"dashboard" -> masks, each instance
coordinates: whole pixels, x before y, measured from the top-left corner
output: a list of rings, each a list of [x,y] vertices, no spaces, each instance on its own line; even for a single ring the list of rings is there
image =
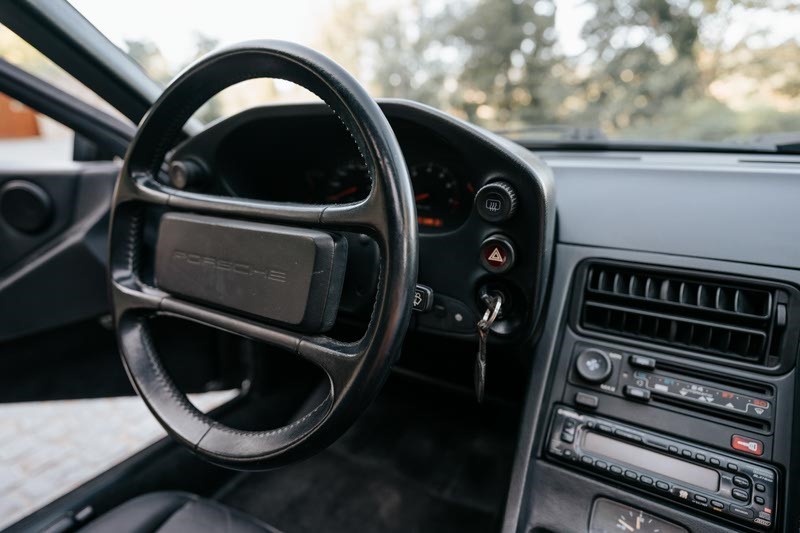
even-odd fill
[[[521,357],[529,367],[527,391],[503,526],[503,531],[790,531],[796,528],[800,442],[795,413],[798,397],[796,364],[800,337],[800,248],[797,244],[800,157],[696,153],[540,151],[536,153],[423,106],[406,102],[380,102],[400,142],[414,187],[420,233],[419,285],[430,290],[430,304],[414,314],[411,330],[473,340],[486,293],[503,295],[505,314],[493,325],[493,350]],[[190,169],[189,189],[239,197],[305,203],[349,203],[365,197],[371,185],[362,160],[342,126],[320,105],[263,107],[223,120],[176,148],[169,162]],[[366,311],[378,274],[368,267],[347,275],[341,309],[357,317]],[[364,235],[350,235],[350,252],[354,265],[379,252]],[[513,266],[494,269],[487,259],[501,243]]]
[[[548,167],[523,148],[423,105],[400,101],[381,103],[401,146],[415,193],[420,249],[418,307],[410,328],[449,337],[472,339],[486,307],[486,295],[503,298],[502,313],[492,325],[493,342],[514,344],[532,335],[543,308],[555,224],[552,197],[552,176]],[[366,197],[372,184],[364,162],[347,130],[324,104],[257,107],[220,121],[177,147],[169,157],[170,172],[179,171],[189,191],[206,192],[250,199],[298,203],[330,204],[354,202]],[[379,250],[367,235],[345,234],[348,241],[348,264],[340,308],[345,319],[363,320],[371,310],[378,279],[377,262]]]

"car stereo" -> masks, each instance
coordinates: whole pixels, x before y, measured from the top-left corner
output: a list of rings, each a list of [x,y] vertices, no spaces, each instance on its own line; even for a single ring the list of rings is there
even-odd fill
[[[626,484],[649,491],[699,510],[727,518],[756,529],[771,529],[776,522],[778,473],[773,468],[682,441],[599,417],[579,413],[564,407],[557,407],[551,423],[547,451],[549,456]]]

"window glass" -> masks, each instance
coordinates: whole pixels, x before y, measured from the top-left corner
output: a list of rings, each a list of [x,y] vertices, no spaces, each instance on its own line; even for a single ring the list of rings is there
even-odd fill
[[[5,26],[0,23],[0,58],[47,82],[57,88],[91,105],[117,117],[123,117],[118,111],[95,93],[58,66]]]

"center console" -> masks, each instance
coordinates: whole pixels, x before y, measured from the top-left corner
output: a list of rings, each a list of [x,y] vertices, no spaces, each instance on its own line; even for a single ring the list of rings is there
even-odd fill
[[[603,251],[610,259],[594,259],[591,249],[561,247],[562,268],[572,264],[568,281],[555,279],[569,288],[557,313],[558,331],[540,342],[549,343],[550,356],[533,369],[547,375],[548,383],[543,389],[520,505],[526,520],[515,531],[617,531],[649,522],[663,522],[670,531],[795,531],[798,513],[793,504],[793,405],[795,401],[795,363],[800,335],[800,294],[793,284],[776,281],[764,268],[762,277],[734,272],[722,275],[714,262],[688,261],[649,255],[661,264],[621,260],[631,255],[642,259],[646,254]]]

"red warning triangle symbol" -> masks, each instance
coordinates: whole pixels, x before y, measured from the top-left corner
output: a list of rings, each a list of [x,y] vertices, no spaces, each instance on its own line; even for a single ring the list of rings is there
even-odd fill
[[[504,263],[505,259],[500,250],[497,246],[496,246],[490,255],[489,254],[488,261],[498,263]]]

